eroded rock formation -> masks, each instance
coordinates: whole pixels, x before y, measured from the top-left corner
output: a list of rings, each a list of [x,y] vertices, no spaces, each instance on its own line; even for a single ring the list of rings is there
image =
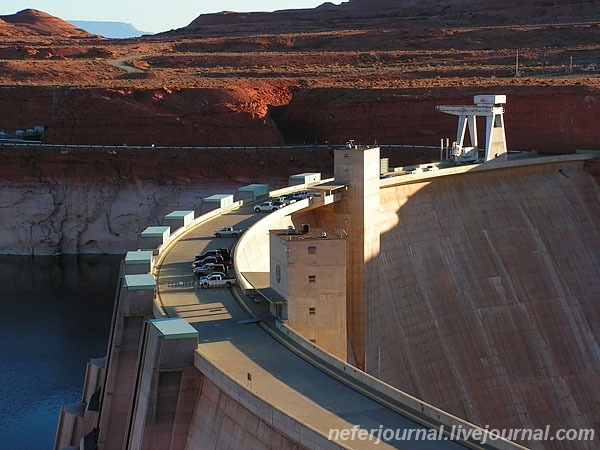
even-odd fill
[[[46,128],[45,143],[116,145],[231,146],[276,146],[286,144],[343,144],[349,139],[368,144],[438,145],[441,138],[455,139],[457,122],[455,118],[436,112],[435,106],[446,104],[473,104],[473,96],[482,92],[480,88],[400,89],[382,89],[378,90],[325,88],[294,90],[293,86],[280,87],[264,84],[253,87],[233,86],[227,91],[215,89],[129,89],[1,88],[4,106],[0,118],[7,129],[44,124]],[[582,86],[563,88],[541,87],[533,91],[526,88],[498,88],[494,93],[507,95],[505,118],[509,148],[554,153],[567,153],[579,149],[596,149],[600,144],[600,132],[595,122],[600,113],[600,91]]]
[[[235,194],[238,187],[253,183],[265,183],[267,176],[271,189],[287,186],[288,175],[310,171],[323,171],[323,176],[331,176],[332,154],[328,149],[276,150],[182,150],[88,149],[29,148],[13,149],[3,146],[0,151],[0,254],[121,253],[138,247],[139,233],[149,226],[162,225],[164,216],[175,210],[195,210],[198,216],[202,211],[202,198],[218,193]]]

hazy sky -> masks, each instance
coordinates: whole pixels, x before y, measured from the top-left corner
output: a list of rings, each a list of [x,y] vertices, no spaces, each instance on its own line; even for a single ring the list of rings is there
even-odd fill
[[[2,0],[0,4],[0,15],[9,15],[28,8],[39,10],[66,20],[116,21],[131,23],[139,30],[151,32],[165,31],[186,26],[201,14],[225,11],[251,12],[256,11],[270,11],[286,9],[313,8],[327,1],[325,0],[208,0],[94,0]],[[339,4],[344,2],[335,0],[330,3]]]

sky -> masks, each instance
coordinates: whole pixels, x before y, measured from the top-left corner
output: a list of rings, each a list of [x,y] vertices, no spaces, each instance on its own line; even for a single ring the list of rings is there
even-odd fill
[[[36,9],[68,21],[73,20],[104,21],[111,21],[131,23],[139,30],[149,32],[158,32],[183,27],[187,25],[200,15],[224,11],[248,12],[261,11],[270,11],[287,9],[314,8],[328,0],[178,0],[47,0],[10,0],[0,2],[0,15],[9,15],[25,9]],[[329,3],[339,4],[343,2],[334,0]]]

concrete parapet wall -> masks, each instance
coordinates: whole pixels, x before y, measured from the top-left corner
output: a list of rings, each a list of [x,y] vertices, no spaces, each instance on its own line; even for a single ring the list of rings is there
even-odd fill
[[[301,335],[281,322],[277,321],[278,330],[289,338],[296,344],[308,351],[324,364],[323,368],[327,371],[329,366],[344,375],[337,378],[371,398],[387,403],[389,407],[404,414],[407,408],[444,425],[448,429],[461,428],[471,435],[475,433],[488,433],[485,429],[477,426],[397,389],[342,360],[309,341]],[[486,439],[491,448],[503,450],[527,449],[522,446],[504,439]]]
[[[243,234],[238,240],[234,250],[233,256],[235,263],[235,270],[239,285],[245,290],[252,289],[251,285],[242,275],[243,272],[270,272],[270,266],[269,235],[269,230],[274,229],[284,229],[293,224],[290,215],[309,206],[310,199],[304,199],[278,210],[268,213]]]
[[[197,406],[192,421],[191,429],[186,448],[196,450],[220,448],[272,448],[293,450],[300,448],[326,450],[342,449],[346,447],[332,441],[308,425],[278,409],[252,392],[248,387],[242,386],[213,365],[198,352],[195,352],[195,366],[203,374],[202,389],[196,402]]]
[[[334,178],[330,178],[324,179],[316,183],[304,183],[290,186],[271,191],[269,193],[269,197],[276,197],[283,196],[299,191],[307,190],[314,186],[318,184],[334,181]]]
[[[483,171],[487,172],[497,170],[505,170],[508,168],[525,168],[534,166],[539,168],[548,164],[552,164],[565,162],[584,161],[600,157],[600,151],[583,151],[576,154],[547,156],[541,157],[527,157],[520,159],[513,159],[506,161],[499,161],[486,164],[473,164],[452,166],[434,171],[394,176],[380,180],[380,187],[384,188],[400,184],[411,184],[417,181],[457,175]],[[424,167],[435,165],[434,163],[428,163],[409,167]],[[394,171],[404,171],[404,167],[394,168]]]

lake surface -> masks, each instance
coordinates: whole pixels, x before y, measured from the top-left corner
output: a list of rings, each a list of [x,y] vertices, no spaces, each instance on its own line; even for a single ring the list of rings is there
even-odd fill
[[[0,256],[0,449],[23,450],[49,450],[53,448],[59,413],[62,405],[81,401],[86,365],[92,357],[105,357],[120,263],[123,255],[71,255],[56,257]]]

